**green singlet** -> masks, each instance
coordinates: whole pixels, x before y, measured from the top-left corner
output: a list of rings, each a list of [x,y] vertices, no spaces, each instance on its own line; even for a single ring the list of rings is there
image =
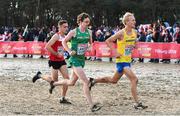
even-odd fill
[[[88,47],[88,43],[90,38],[90,34],[88,29],[85,30],[85,32],[81,32],[79,28],[77,28],[75,29],[76,33],[75,37],[72,38],[70,42],[71,44],[71,50],[76,51],[76,54],[70,57],[69,60],[69,65],[71,66],[80,67],[84,67],[85,63],[85,53]]]

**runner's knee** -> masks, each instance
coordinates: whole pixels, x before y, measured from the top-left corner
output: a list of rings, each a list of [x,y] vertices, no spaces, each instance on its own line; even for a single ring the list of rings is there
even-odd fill
[[[118,81],[116,80],[112,80],[111,83],[113,84],[117,84]]]
[[[132,80],[132,82],[137,84],[138,82],[138,78],[135,76]]]
[[[69,84],[69,86],[74,86],[75,85],[75,81],[71,81],[67,84]]]
[[[69,78],[68,74],[67,76],[62,77],[65,79],[69,79]]]
[[[90,81],[83,81],[83,85],[86,86],[88,86],[89,82]]]
[[[57,78],[53,78],[52,81],[58,81],[58,79]]]
[[[136,84],[138,84],[138,78],[136,81]]]

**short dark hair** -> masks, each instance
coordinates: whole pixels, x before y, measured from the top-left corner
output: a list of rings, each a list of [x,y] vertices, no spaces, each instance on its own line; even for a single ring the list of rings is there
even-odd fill
[[[62,20],[58,21],[58,26],[60,26],[64,24],[64,23],[68,23],[67,20]]]
[[[89,14],[88,14],[84,12],[80,14],[77,16],[77,22],[78,24],[84,20],[85,18],[89,18],[90,20],[90,18]]]

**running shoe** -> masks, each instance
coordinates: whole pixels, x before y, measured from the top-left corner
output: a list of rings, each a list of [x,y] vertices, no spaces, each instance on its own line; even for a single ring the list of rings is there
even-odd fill
[[[91,107],[91,111],[94,112],[99,110],[103,107],[101,106],[97,106],[99,105],[95,104]]]
[[[42,74],[39,70],[33,78],[32,77],[32,82],[35,83],[36,81],[37,80],[41,78],[40,75],[41,74]]]
[[[53,84],[54,82],[55,81],[51,81],[50,84],[49,93],[52,94],[52,92],[55,87]]]
[[[91,92],[91,88],[95,85],[95,81],[94,78],[90,78],[89,81],[89,89]]]
[[[143,105],[140,101],[139,103],[135,103],[133,107],[136,109],[145,109],[149,107],[144,105]]]
[[[63,96],[60,100],[60,103],[65,104],[73,104],[69,101],[64,97]]]

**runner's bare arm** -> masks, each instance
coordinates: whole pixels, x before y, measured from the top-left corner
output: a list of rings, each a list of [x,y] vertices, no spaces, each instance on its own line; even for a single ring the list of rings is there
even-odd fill
[[[138,39],[136,39],[134,46],[135,50],[137,47],[137,45]],[[137,38],[137,30],[135,30],[136,38]]]
[[[89,50],[93,49],[92,48],[93,39],[92,38],[92,32],[93,31],[89,30],[90,36],[88,49]]]
[[[48,42],[45,47],[48,51],[54,55],[56,55],[57,57],[58,53],[59,52],[55,52],[52,48],[51,46],[58,40],[58,38],[57,34],[53,35],[52,37]]]
[[[115,34],[107,39],[106,42],[106,43],[111,50],[114,51],[116,59],[117,58],[118,58],[122,56],[122,55],[117,52],[117,48],[116,50],[113,46],[114,43],[112,42],[115,42],[118,38],[118,40],[122,40],[123,38],[123,33],[121,29],[120,31],[119,31]]]
[[[75,34],[75,30],[71,30],[65,38],[62,43],[65,50],[71,55],[72,53],[71,49],[68,47],[67,42],[71,40],[73,36],[74,38]],[[75,51],[74,50],[74,52],[75,52]]]
[[[93,31],[89,30],[90,36],[89,44],[91,45],[93,41],[92,36],[92,32]]]
[[[110,37],[105,41],[108,46],[111,50],[115,50],[114,49],[112,45],[114,41],[115,42],[117,39],[122,40],[123,38],[122,39],[123,35],[121,34],[123,34],[121,30],[119,31],[115,34]]]

